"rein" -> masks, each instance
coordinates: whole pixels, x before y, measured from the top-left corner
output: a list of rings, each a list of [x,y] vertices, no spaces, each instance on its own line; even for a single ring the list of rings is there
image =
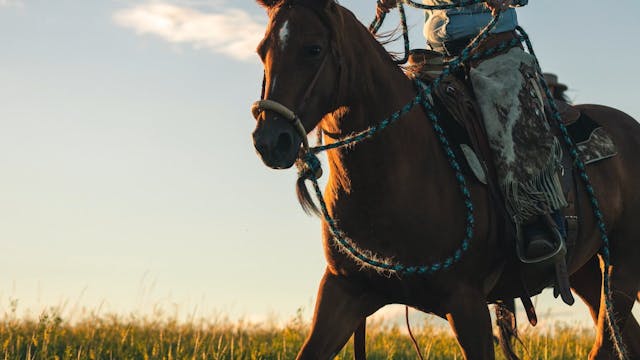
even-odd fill
[[[303,141],[305,145],[296,164],[299,171],[299,180],[311,180],[324,218],[337,245],[347,254],[362,265],[384,273],[403,275],[425,275],[448,269],[462,259],[463,255],[468,249],[474,234],[475,221],[474,210],[470,192],[464,175],[447,138],[445,132],[433,110],[429,99],[433,90],[446,76],[466,62],[491,53],[495,49],[490,49],[481,54],[470,55],[488,36],[500,18],[499,12],[470,44],[462,50],[460,56],[449,61],[448,65],[434,81],[427,85],[418,80],[414,80],[418,90],[417,95],[400,109],[370,128],[327,145],[308,147],[308,141]],[[412,110],[417,105],[422,105],[432,123],[433,128],[444,150],[459,186],[467,211],[465,236],[458,249],[445,259],[428,265],[416,266],[408,266],[387,260],[383,261],[377,256],[369,251],[360,249],[338,228],[336,220],[332,218],[328,211],[318,180],[322,173],[321,164],[316,154],[329,150],[350,146],[370,138],[382,131]],[[270,110],[279,114],[289,121],[299,134],[306,140],[306,132],[299,118],[294,111],[275,101],[267,99],[263,99],[253,104],[252,112],[256,118],[265,110]],[[316,83],[325,61],[323,60],[312,82],[309,86],[301,103],[303,105]],[[482,1],[472,0],[474,4]],[[399,2],[398,7],[403,7]]]
[[[310,148],[302,154],[300,159],[297,163],[300,179],[311,180],[323,216],[328,225],[334,240],[343,251],[363,266],[385,273],[403,275],[427,275],[448,269],[462,259],[463,255],[468,249],[474,234],[475,221],[474,210],[470,192],[464,175],[444,131],[429,101],[430,95],[435,87],[448,75],[467,61],[480,56],[485,56],[488,51],[472,56],[471,52],[477,48],[483,40],[487,38],[499,19],[498,13],[474,40],[462,51],[460,56],[450,61],[449,66],[445,68],[438,78],[428,85],[416,79],[415,84],[418,89],[417,95],[403,107],[376,125],[353,135],[331,143]],[[465,236],[458,248],[449,256],[443,260],[428,265],[416,266],[409,266],[393,262],[389,260],[379,260],[380,257],[366,250],[359,249],[339,228],[336,221],[329,213],[322,192],[318,183],[318,174],[321,168],[321,164],[316,154],[329,150],[350,146],[371,138],[391,125],[413,109],[416,105],[420,105],[424,108],[448,159],[449,164],[454,171],[467,211]]]

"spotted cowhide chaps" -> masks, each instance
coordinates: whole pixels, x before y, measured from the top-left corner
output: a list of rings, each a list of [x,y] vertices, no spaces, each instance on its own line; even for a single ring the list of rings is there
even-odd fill
[[[470,77],[479,106],[481,110],[501,187],[507,203],[507,208],[514,220],[519,223],[525,223],[537,215],[551,212],[567,206],[557,172],[561,168],[562,150],[560,142],[552,133],[544,111],[544,98],[537,73],[534,57],[517,47],[505,53],[484,61],[470,70]]]

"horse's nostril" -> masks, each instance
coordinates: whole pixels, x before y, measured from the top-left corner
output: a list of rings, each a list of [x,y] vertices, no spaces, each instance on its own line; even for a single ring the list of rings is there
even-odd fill
[[[279,135],[278,138],[276,146],[276,151],[279,153],[288,153],[293,143],[292,136],[288,133],[284,132]]]
[[[255,148],[258,152],[260,154],[264,157],[267,153],[267,147],[264,143],[260,142],[256,142],[254,146],[255,146]]]

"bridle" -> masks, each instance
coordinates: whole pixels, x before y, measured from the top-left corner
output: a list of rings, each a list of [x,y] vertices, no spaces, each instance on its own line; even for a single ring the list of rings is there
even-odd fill
[[[298,113],[303,113],[308,103],[309,98],[318,81],[323,70],[327,62],[329,52],[327,51],[324,55],[322,61],[317,70],[312,80],[309,84],[300,103],[297,107],[297,113],[277,101],[269,99],[264,99],[264,90],[262,95],[262,99],[253,103],[251,109],[252,114],[257,121],[262,112],[267,111],[272,111],[281,116],[290,123],[302,139],[303,147],[305,151],[309,150],[308,134],[301,120],[297,114]]]
[[[271,111],[283,117],[295,130],[297,134],[301,136],[303,149],[305,153],[309,151],[309,142],[307,137],[308,133],[298,114],[304,113],[310,97],[317,84],[329,58],[331,52],[328,48],[324,54],[320,64],[316,70],[315,74],[308,86],[299,104],[295,109],[295,111],[276,101],[271,99],[265,99],[265,95],[266,73],[263,77],[263,82],[261,100],[254,102],[251,107],[251,111],[254,118],[258,120],[260,115],[266,111]],[[328,28],[331,32],[331,28],[321,14],[312,8],[313,11]],[[339,74],[338,79],[341,78]]]

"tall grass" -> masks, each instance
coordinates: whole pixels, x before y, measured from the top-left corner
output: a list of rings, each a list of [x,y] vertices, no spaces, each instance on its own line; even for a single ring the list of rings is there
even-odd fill
[[[4,360],[59,359],[233,359],[293,359],[307,334],[308,326],[300,313],[284,326],[239,322],[199,320],[185,323],[169,319],[160,320],[148,318],[91,315],[72,323],[66,321],[54,311],[47,311],[36,319],[20,318],[11,313],[5,315],[0,321],[0,355]],[[524,347],[519,345],[518,350],[523,358],[540,359],[569,359],[586,358],[593,339],[590,331],[559,326],[541,335],[529,330],[523,337]],[[415,359],[416,355],[412,344],[403,329],[375,322],[368,324],[367,350],[369,359]],[[427,323],[413,330],[426,359],[461,359],[461,354],[450,331]],[[353,359],[353,350],[350,342],[336,358],[340,359]]]

